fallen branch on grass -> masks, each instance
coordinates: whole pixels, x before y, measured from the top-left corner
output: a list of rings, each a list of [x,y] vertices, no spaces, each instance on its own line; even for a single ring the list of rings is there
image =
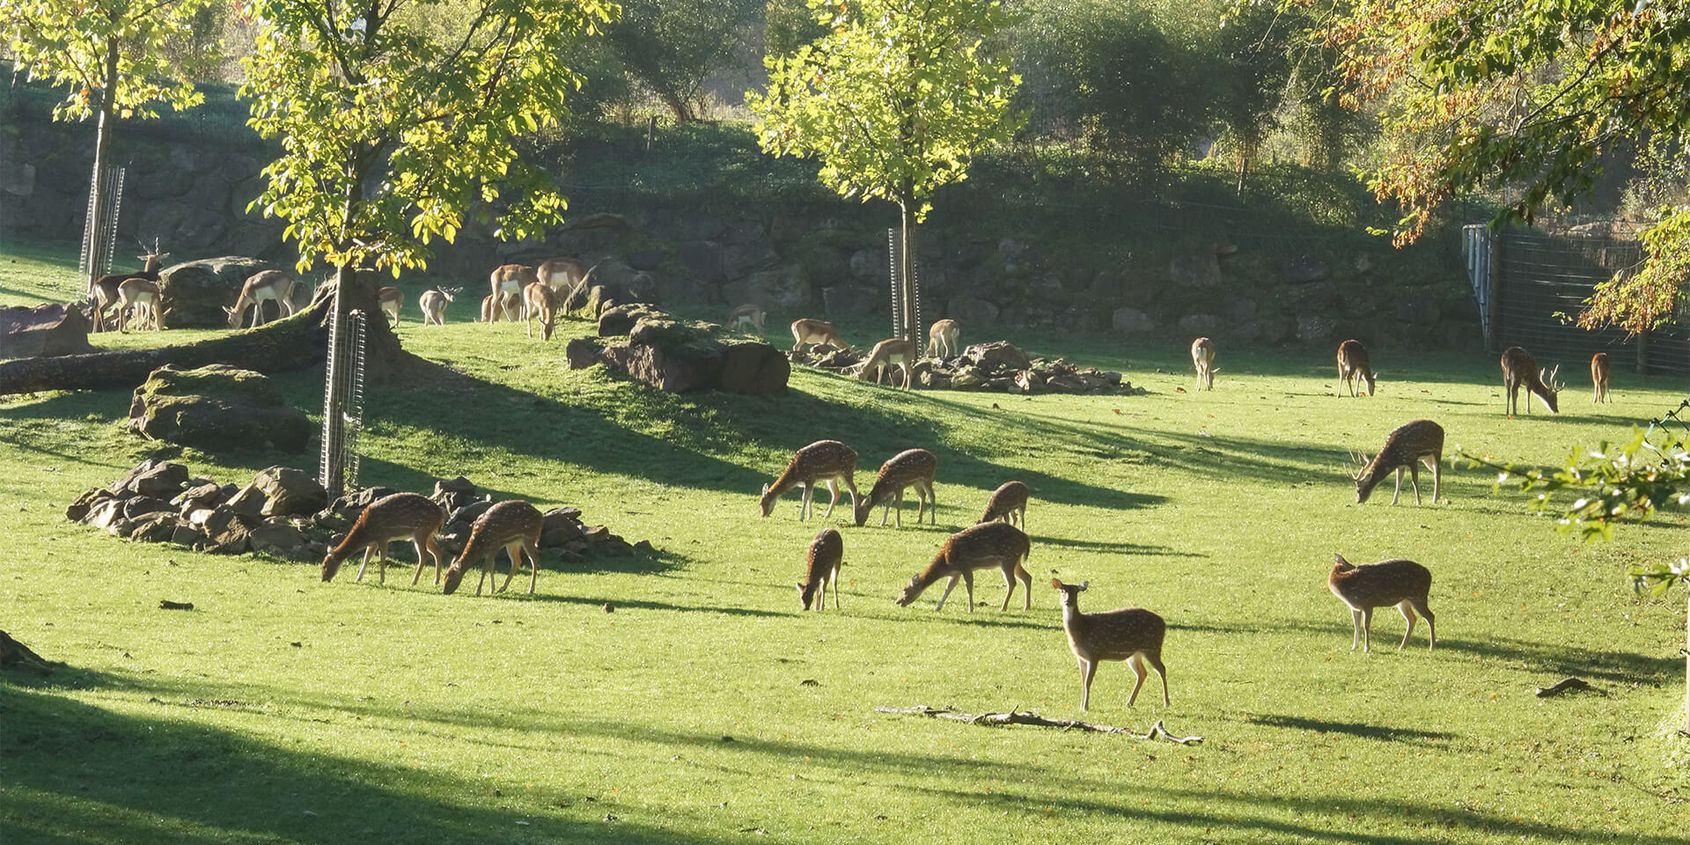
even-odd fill
[[[1578,677],[1568,677],[1550,686],[1536,689],[1536,696],[1540,698],[1552,697],[1573,690],[1595,690],[1590,684]]]
[[[1157,720],[1146,734],[1138,734],[1126,728],[1062,719],[1048,719],[1031,712],[1020,712],[1013,708],[1007,713],[968,714],[949,708],[935,708],[924,705],[910,707],[875,706],[874,710],[881,713],[925,716],[993,726],[1023,725],[1123,735],[1144,740],[1163,739],[1183,745],[1194,745],[1204,742],[1201,736],[1176,736],[1165,729],[1162,720]]]

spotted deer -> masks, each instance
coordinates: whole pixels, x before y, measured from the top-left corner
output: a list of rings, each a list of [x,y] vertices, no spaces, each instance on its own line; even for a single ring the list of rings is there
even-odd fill
[[[951,535],[944,543],[932,561],[924,570],[913,577],[896,601],[899,606],[907,606],[914,602],[926,588],[941,579],[948,578],[949,582],[936,607],[936,611],[940,611],[959,580],[965,584],[969,613],[973,612],[973,573],[977,570],[996,568],[1001,571],[1007,589],[1001,609],[1006,612],[1018,578],[1025,586],[1024,608],[1031,609],[1031,576],[1024,566],[1030,552],[1030,542],[1026,534],[1004,522],[989,522],[970,527]]]
[[[1147,676],[1145,662],[1155,669],[1161,682],[1165,707],[1170,704],[1165,668],[1161,656],[1167,625],[1157,613],[1139,608],[1126,608],[1097,613],[1082,613],[1078,606],[1079,594],[1089,588],[1089,581],[1074,586],[1053,578],[1050,585],[1062,594],[1063,624],[1071,650],[1078,662],[1082,681],[1082,711],[1089,710],[1089,690],[1100,662],[1106,660],[1127,661],[1137,677],[1129,697],[1128,706],[1133,706]]]
[[[446,310],[447,305],[455,301],[455,297],[463,292],[463,287],[446,288],[442,287],[426,291],[419,298],[419,307],[423,313],[423,325],[444,325]]]
[[[1558,366],[1546,371],[1539,367],[1536,361],[1520,347],[1514,346],[1503,351],[1500,361],[1505,387],[1507,412],[1511,417],[1518,411],[1518,395],[1521,388],[1526,390],[1526,413],[1531,414],[1531,398],[1535,394],[1552,414],[1558,413],[1558,393],[1564,386],[1556,381]]]
[[[860,379],[866,380],[869,372],[873,370],[875,374],[874,382],[879,385],[889,368],[901,369],[903,374],[903,389],[910,389],[912,378],[912,367],[916,358],[916,347],[911,341],[901,338],[890,338],[876,343],[869,356],[856,368],[855,375]]]
[[[485,309],[491,318],[487,322],[494,322],[502,319],[513,323],[519,316],[521,305],[522,291],[529,284],[539,280],[534,267],[520,264],[505,264],[494,269],[490,275],[490,293],[497,308]]]
[[[228,329],[240,329],[247,308],[252,308],[252,318],[248,327],[256,327],[263,324],[263,303],[267,301],[276,303],[279,318],[294,313],[293,293],[297,282],[286,273],[276,270],[264,270],[249,276],[245,281],[234,305],[223,309],[228,317]]]
[[[805,580],[796,584],[803,610],[810,610],[813,601],[816,612],[824,611],[828,590],[832,592],[836,610],[840,609],[838,578],[842,564],[843,542],[839,531],[831,527],[819,532],[808,547]]]
[[[536,319],[540,323],[542,341],[549,341],[554,329],[556,306],[556,297],[552,288],[542,282],[536,281],[524,286],[524,301],[523,314],[528,337],[533,338],[533,324]]]
[[[950,358],[960,353],[961,325],[953,319],[943,319],[934,323],[929,330],[929,339],[926,354],[931,357]]]
[[[443,592],[449,595],[455,592],[468,568],[479,565],[482,570],[475,595],[480,595],[489,575],[494,575],[498,550],[504,549],[511,562],[511,567],[504,582],[496,592],[505,592],[519,567],[522,556],[526,554],[531,574],[529,594],[534,594],[537,583],[538,547],[544,516],[532,505],[522,500],[509,500],[493,505],[474,521],[467,544],[445,572]]]
[[[1218,372],[1218,368],[1214,367],[1214,363],[1216,356],[1216,345],[1209,337],[1199,337],[1193,341],[1191,348],[1191,355],[1196,373],[1196,390],[1213,390],[1214,373]]]
[[[382,497],[365,507],[348,533],[322,560],[321,581],[328,582],[334,578],[343,561],[361,551],[363,556],[355,581],[361,580],[372,555],[379,554],[378,581],[384,584],[388,545],[394,542],[409,540],[415,548],[418,562],[411,584],[415,587],[427,562],[432,559],[435,570],[435,584],[440,583],[442,554],[435,538],[446,518],[444,509],[429,498],[415,493],[401,492]]]
[[[790,328],[795,340],[792,351],[797,352],[807,345],[824,345],[840,349],[851,349],[850,344],[846,343],[835,326],[830,322],[809,318],[801,318],[793,322]]]
[[[991,494],[983,514],[979,521],[982,523],[997,520],[1016,525],[1025,531],[1025,512],[1030,494],[1028,487],[1022,482],[1013,480],[1004,483]]]
[[[1370,653],[1370,627],[1374,608],[1396,606],[1406,620],[1407,626],[1399,651],[1405,647],[1416,623],[1416,611],[1426,619],[1429,632],[1429,650],[1435,647],[1435,617],[1427,605],[1432,574],[1425,567],[1411,560],[1399,559],[1357,566],[1350,563],[1340,554],[1334,554],[1335,562],[1328,579],[1329,590],[1349,607],[1352,618],[1352,653],[1359,640],[1365,653]]]
[[[1598,352],[1593,355],[1590,364],[1590,369],[1593,385],[1593,403],[1601,403],[1612,402],[1609,395],[1610,373],[1610,365],[1608,353]]]
[[[1370,459],[1358,453],[1352,453],[1352,457],[1360,467],[1354,476],[1358,504],[1365,503],[1374,488],[1394,470],[1396,482],[1392,505],[1399,502],[1404,468],[1409,469],[1417,506],[1422,503],[1418,489],[1418,469],[1422,461],[1433,471],[1434,505],[1438,502],[1441,479],[1441,457],[1444,441],[1444,428],[1431,420],[1415,420],[1401,426],[1389,433],[1380,451]]]
[[[926,449],[913,448],[899,453],[888,460],[881,467],[868,497],[854,504],[854,517],[856,526],[863,526],[875,506],[884,506],[881,526],[885,527],[889,511],[896,514],[896,526],[901,528],[901,512],[904,490],[914,486],[918,499],[917,525],[921,523],[923,513],[930,510],[932,520],[936,525],[936,500],[932,486],[936,472],[936,457]]]
[[[829,518],[839,498],[839,488],[841,484],[850,491],[853,509],[860,500],[853,479],[858,453],[837,440],[824,440],[814,442],[798,450],[774,482],[763,486],[759,504],[762,515],[766,517],[771,514],[775,503],[785,492],[795,487],[802,487],[800,510],[800,521],[808,518],[812,508],[813,489],[816,484],[824,484],[831,494],[830,505],[822,518]]]
[[[766,310],[757,304],[743,304],[731,310],[728,316],[726,325],[729,330],[736,331],[751,331],[761,335],[765,332]]]
[[[143,243],[140,248],[147,251],[137,259],[143,262],[143,269],[135,273],[122,273],[103,276],[94,281],[89,292],[91,311],[91,329],[95,332],[107,331],[112,327],[107,321],[107,310],[119,303],[120,295],[119,287],[125,280],[139,278],[156,283],[160,281],[159,268],[162,262],[171,253],[160,251],[159,242],[155,238],[155,244],[149,251]],[[121,325],[125,313],[120,310],[113,318]]]
[[[1358,340],[1350,339],[1341,343],[1337,350],[1337,366],[1339,378],[1343,385],[1340,389],[1340,396],[1346,387],[1352,397],[1358,397],[1360,383],[1365,380],[1367,396],[1375,395],[1377,374],[1371,368],[1369,354],[1367,347]]]

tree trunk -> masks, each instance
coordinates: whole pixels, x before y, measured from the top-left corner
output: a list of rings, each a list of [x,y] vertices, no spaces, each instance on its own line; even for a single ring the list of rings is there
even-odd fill
[[[91,186],[90,219],[89,226],[103,222],[112,200],[104,189],[103,172],[109,156],[110,137],[115,110],[115,89],[117,84],[119,45],[116,36],[107,38],[103,74],[103,89],[100,94],[101,99],[98,117]],[[87,269],[86,288],[91,301],[95,301],[94,292],[95,283],[106,270],[90,259]],[[90,245],[99,242],[97,232],[90,230]]]
[[[920,350],[919,335],[920,328],[916,325],[918,309],[915,299],[915,285],[913,281],[916,263],[915,225],[909,199],[899,202],[902,249],[899,256],[901,312],[900,318],[904,329],[904,337]]]
[[[657,92],[660,99],[671,112],[677,123],[681,124],[690,123],[695,119],[689,104],[681,97],[673,92],[664,90]]]

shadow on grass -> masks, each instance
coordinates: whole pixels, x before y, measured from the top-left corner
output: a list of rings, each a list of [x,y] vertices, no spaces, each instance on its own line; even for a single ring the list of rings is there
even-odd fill
[[[1428,741],[1441,741],[1458,739],[1457,735],[1453,733],[1361,723],[1345,722],[1272,714],[1247,716],[1249,722],[1266,726],[1325,733],[1335,733],[1362,738],[1395,742],[1407,742],[1424,744]]]

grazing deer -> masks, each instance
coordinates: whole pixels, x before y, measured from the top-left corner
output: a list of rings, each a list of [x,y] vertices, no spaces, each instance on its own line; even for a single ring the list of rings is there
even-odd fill
[[[963,529],[948,538],[927,568],[913,577],[896,601],[899,606],[907,606],[914,602],[927,587],[945,577],[950,580],[935,609],[940,612],[959,579],[965,584],[970,614],[975,607],[972,592],[974,570],[994,568],[1001,570],[1007,589],[1001,610],[1006,611],[1018,577],[1025,585],[1024,607],[1031,608],[1031,575],[1023,566],[1029,555],[1030,543],[1027,535],[1006,523],[990,522]]]
[[[802,317],[791,324],[791,331],[795,339],[792,351],[797,352],[807,345],[825,345],[844,350],[852,348],[843,339],[834,325],[826,321]]]
[[[880,384],[888,368],[901,369],[904,375],[902,389],[910,390],[912,379],[912,366],[916,358],[916,348],[912,342],[901,338],[890,338],[876,343],[869,356],[857,368],[855,374],[857,378],[867,380],[867,373],[872,369],[875,373],[875,384]]]
[[[536,279],[546,285],[552,290],[557,308],[567,309],[571,303],[575,302],[586,287],[593,271],[597,269],[598,264],[589,267],[579,260],[572,258],[558,258],[546,261],[539,265],[535,272]]]
[[[936,525],[936,501],[932,486],[936,471],[936,457],[926,449],[914,448],[898,453],[883,464],[867,498],[854,503],[854,517],[856,526],[863,526],[875,506],[884,505],[881,527],[886,526],[888,511],[896,512],[896,525],[901,529],[901,508],[905,489],[914,486],[918,497],[917,525],[921,523],[923,513],[931,506],[932,520]]]
[[[520,309],[522,292],[528,284],[539,281],[534,267],[520,264],[504,264],[493,270],[490,276],[490,291],[498,307],[492,310],[493,319],[488,322],[497,321],[501,316],[504,320],[514,322]]]
[[[396,286],[381,286],[377,292],[378,308],[397,326],[400,322],[400,314],[404,297],[402,290]]]
[[[444,509],[429,498],[415,493],[400,492],[377,499],[365,508],[343,540],[325,556],[322,562],[322,581],[327,582],[333,579],[344,560],[361,551],[364,555],[355,580],[361,581],[372,554],[379,554],[378,580],[384,584],[388,547],[392,542],[409,540],[415,548],[418,561],[412,584],[416,585],[428,560],[432,558],[435,569],[435,584],[440,583],[442,555],[434,537],[447,519]]]
[[[538,547],[544,516],[532,505],[522,500],[509,500],[493,505],[474,521],[467,544],[446,571],[442,592],[449,595],[455,592],[467,568],[479,564],[482,571],[475,594],[480,595],[487,578],[495,572],[497,552],[503,547],[512,563],[504,583],[496,591],[503,593],[518,570],[522,555],[526,554],[531,572],[530,595],[534,594],[537,583]]]
[[[556,307],[556,296],[552,288],[544,283],[538,281],[525,285],[523,313],[528,337],[533,338],[533,323],[536,319],[540,322],[542,340],[548,342],[553,332]]]
[[[840,609],[838,578],[842,562],[843,545],[841,533],[833,528],[826,528],[814,538],[808,549],[806,575],[805,580],[796,584],[803,610],[810,610],[813,600],[816,612],[824,611],[827,593],[831,589],[836,609]]]
[[[1375,486],[1394,470],[1396,475],[1396,485],[1392,502],[1395,506],[1399,501],[1404,467],[1410,471],[1417,506],[1422,503],[1418,489],[1418,467],[1423,460],[1433,472],[1434,490],[1434,504],[1438,502],[1441,479],[1441,456],[1444,440],[1444,428],[1431,420],[1415,420],[1401,426],[1389,433],[1381,450],[1371,460],[1358,453],[1351,453],[1360,468],[1354,476],[1356,487],[1358,504],[1366,502]]]
[[[463,291],[462,287],[445,288],[441,287],[424,292],[419,298],[419,307],[423,313],[423,325],[431,324],[443,326],[447,305],[455,301],[455,297]]]
[[[1523,386],[1526,390],[1526,413],[1531,414],[1531,397],[1535,393],[1552,414],[1558,413],[1558,392],[1565,387],[1556,381],[1558,366],[1547,371],[1540,368],[1535,360],[1520,347],[1514,346],[1504,350],[1500,360],[1505,385],[1507,412],[1511,417],[1518,411],[1518,393]]]
[[[150,326],[154,331],[161,330],[162,303],[159,283],[140,277],[131,277],[122,281],[118,287],[118,318],[120,332],[127,332],[131,321],[139,316],[143,330]]]
[[[1062,594],[1063,623],[1071,650],[1078,661],[1082,682],[1082,711],[1089,710],[1089,691],[1099,663],[1105,660],[1127,661],[1137,678],[1129,696],[1128,707],[1133,706],[1147,676],[1144,665],[1147,661],[1161,679],[1165,707],[1170,705],[1165,666],[1160,658],[1166,630],[1165,621],[1155,612],[1138,608],[1126,608],[1100,613],[1083,613],[1078,609],[1079,594],[1089,588],[1089,581],[1074,586],[1053,578],[1050,585]]]
[[[1370,653],[1370,628],[1373,609],[1395,605],[1408,623],[1399,651],[1406,645],[1416,623],[1415,610],[1425,617],[1429,631],[1429,650],[1435,647],[1435,617],[1427,605],[1431,574],[1425,567],[1413,561],[1402,559],[1358,566],[1351,564],[1341,555],[1335,554],[1335,562],[1328,579],[1329,590],[1350,608],[1353,628],[1352,653],[1360,641],[1365,653]]]
[[[141,244],[146,253],[136,258],[143,262],[143,269],[136,273],[103,275],[91,285],[90,298],[92,317],[92,331],[97,332],[109,330],[109,325],[105,322],[107,310],[120,302],[119,286],[128,279],[138,278],[157,283],[160,279],[158,270],[163,259],[168,257],[170,253],[160,251],[156,238],[154,247],[149,250]],[[124,312],[120,309],[115,317],[120,327],[124,320]]]
[[[1375,394],[1377,374],[1371,369],[1368,349],[1360,341],[1351,339],[1340,343],[1337,352],[1337,365],[1339,377],[1344,386],[1340,391],[1347,387],[1352,397],[1358,397],[1360,382],[1365,380],[1367,387],[1366,392],[1369,397]]]
[[[764,484],[760,498],[760,509],[764,517],[769,516],[780,496],[795,486],[802,486],[800,520],[805,520],[811,511],[814,485],[823,482],[831,494],[830,504],[823,518],[829,518],[839,498],[839,484],[843,484],[850,492],[854,509],[860,499],[853,480],[858,454],[840,441],[823,440],[814,442],[798,450],[773,484]]]
[[[1011,480],[1005,483],[995,490],[989,498],[985,511],[979,521],[981,523],[999,520],[1019,527],[1025,532],[1025,512],[1030,493],[1028,487],[1023,482]]]
[[[293,293],[297,281],[285,273],[277,270],[266,270],[254,274],[245,280],[234,306],[224,308],[230,329],[240,329],[246,308],[251,307],[253,311],[250,328],[263,324],[263,301],[277,302],[278,318],[294,313]]]
[[[929,342],[925,353],[931,357],[949,358],[959,354],[960,348],[961,325],[956,321],[951,319],[943,319],[934,323],[929,330]]]
[[[1191,355],[1196,372],[1196,390],[1213,390],[1214,373],[1218,372],[1218,368],[1213,366],[1216,356],[1216,345],[1209,337],[1199,337],[1193,341],[1191,348]]]
[[[727,327],[729,331],[751,330],[760,335],[764,333],[767,311],[760,306],[755,304],[743,304],[731,310],[727,319]]]
[[[1590,364],[1590,368],[1593,385],[1593,403],[1599,403],[1612,402],[1609,395],[1610,373],[1610,366],[1608,353],[1598,352],[1593,355]]]

